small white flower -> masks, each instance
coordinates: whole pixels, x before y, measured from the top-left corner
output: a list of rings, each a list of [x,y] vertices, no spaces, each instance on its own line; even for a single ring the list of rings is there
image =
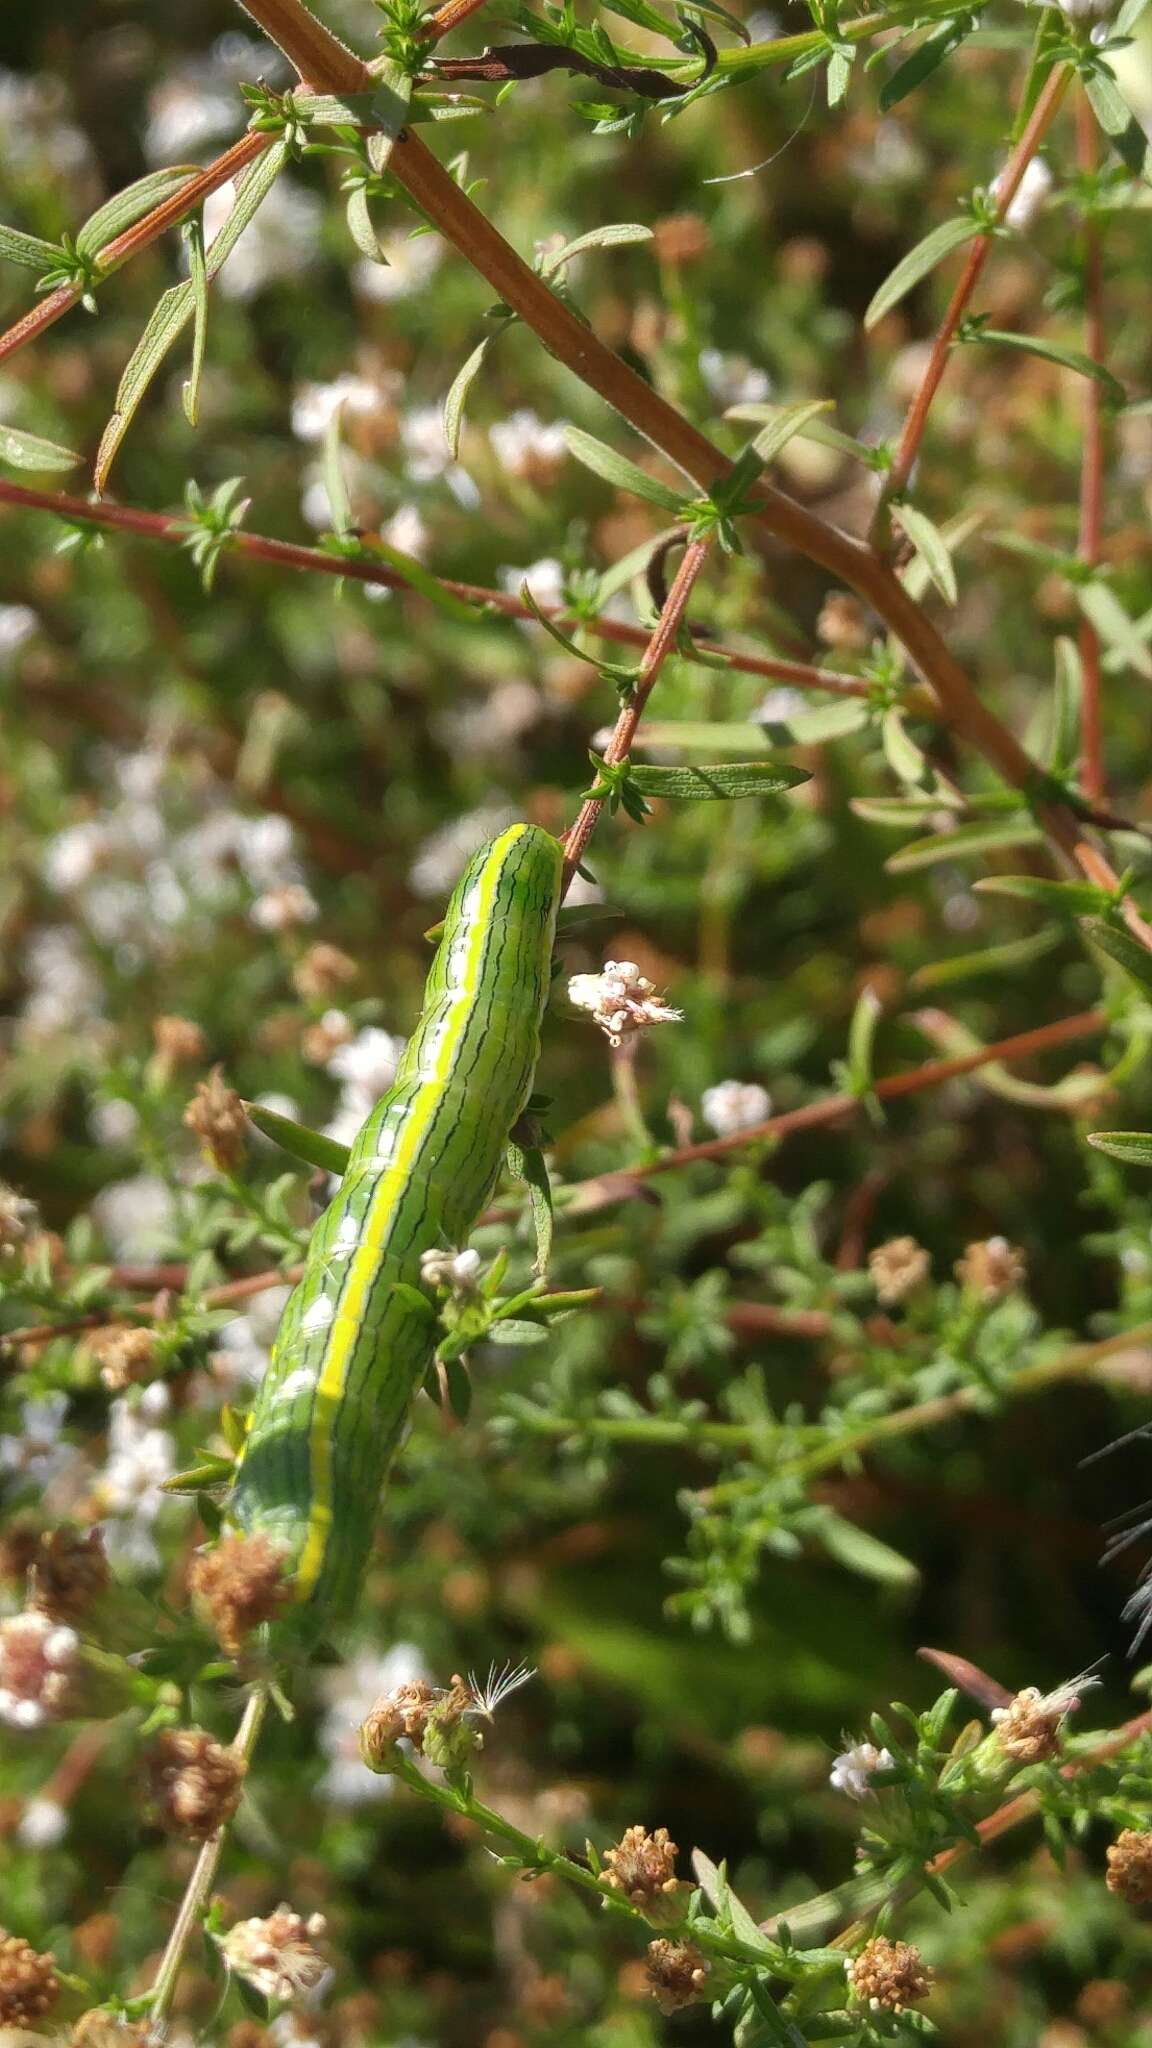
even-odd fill
[[[441,897],[451,890],[471,855],[481,846],[513,822],[516,814],[510,806],[499,803],[483,806],[452,820],[432,833],[422,844],[410,871],[409,880],[415,894],[424,897]]]
[[[342,407],[345,415],[368,415],[378,410],[387,395],[369,379],[346,373],[329,383],[307,383],[299,387],[293,399],[291,418],[292,433],[302,442],[321,441],[335,413]]]
[[[442,410],[436,406],[417,407],[403,415],[400,425],[400,436],[404,459],[405,477],[416,482],[429,482],[442,475],[451,464],[451,452],[445,437]]]
[[[406,1043],[403,1038],[375,1026],[365,1026],[350,1041],[337,1047],[326,1062],[326,1070],[344,1085],[345,1095],[355,1096],[355,1107],[365,1102],[364,1116],[391,1085]]]
[[[0,1436],[0,1472],[10,1473],[35,1484],[43,1496],[64,1477],[74,1477],[83,1458],[77,1448],[62,1438],[61,1432],[69,1402],[66,1393],[52,1393],[24,1403],[21,1408],[21,1424],[19,1434]]]
[[[417,506],[404,503],[381,528],[382,537],[391,546],[401,552],[421,560],[427,552],[430,536],[425,522]],[[365,586],[369,591],[382,592],[385,586]]]
[[[100,821],[88,820],[67,828],[48,843],[43,860],[43,875],[48,888],[63,894],[78,889],[91,878],[108,846],[107,826]]]
[[[656,996],[654,984],[641,974],[637,963],[608,961],[600,974],[581,974],[570,978],[568,985],[569,1000],[577,1007],[589,1011],[614,1047],[618,1047],[626,1035],[662,1023],[682,1020],[683,1012],[670,1007]]]
[[[568,453],[563,424],[544,422],[530,408],[519,408],[506,419],[495,423],[489,429],[489,439],[499,464],[510,475],[521,477],[543,468],[549,468],[564,460]]]
[[[155,1256],[167,1247],[175,1218],[174,1200],[168,1185],[159,1176],[143,1173],[107,1185],[97,1193],[92,1204],[92,1213],[113,1255],[123,1261],[145,1261]]]
[[[420,235],[413,241],[403,234],[385,234],[378,238],[385,263],[380,263],[365,259],[355,265],[351,274],[354,288],[367,298],[379,303],[389,304],[418,290],[430,279],[442,260],[444,244],[438,236],[432,234]]]
[[[37,1849],[49,1849],[59,1845],[68,1832],[69,1816],[65,1807],[48,1797],[34,1797],[28,1801],[19,1822],[17,1832],[20,1842],[27,1847]]]
[[[482,1261],[479,1252],[471,1248],[458,1252],[433,1248],[422,1252],[420,1259],[420,1273],[422,1281],[428,1286],[451,1288],[460,1293],[472,1292],[481,1269]]]
[[[1042,157],[1033,157],[1028,163],[1020,183],[1005,212],[1004,222],[1010,228],[1024,233],[1033,225],[1053,184],[1052,174]],[[994,197],[999,195],[1003,172],[992,181],[991,192]]]
[[[771,1097],[760,1084],[726,1080],[704,1091],[701,1104],[703,1118],[717,1135],[726,1136],[761,1123],[771,1115]]]
[[[894,1760],[887,1748],[877,1749],[872,1743],[864,1743],[851,1748],[835,1758],[828,1777],[833,1788],[858,1801],[870,1792],[870,1780],[874,1772],[891,1770]]]
[[[19,604],[0,604],[0,659],[15,653],[39,628],[39,617],[30,607]]]
[[[737,355],[730,356],[710,347],[700,353],[699,367],[710,394],[718,406],[727,407],[739,404],[760,403],[770,398],[772,388],[771,381],[764,371],[752,365],[745,357]]]
[[[562,604],[564,596],[564,572],[561,564],[556,558],[544,557],[526,567],[503,567],[498,570],[498,580],[502,589],[514,596],[519,596],[522,585],[526,582],[534,599],[542,607]]]
[[[287,931],[315,921],[319,916],[319,906],[306,887],[300,882],[288,882],[262,893],[252,905],[249,914],[251,922],[260,929],[272,932]]]
[[[109,1455],[103,1471],[96,1476],[93,1492],[102,1513],[113,1518],[103,1526],[108,1556],[130,1571],[151,1571],[159,1564],[159,1554],[150,1530],[166,1500],[160,1484],[175,1470],[175,1441],[168,1431],[154,1426],[144,1404],[123,1399],[112,1402],[109,1412]]]

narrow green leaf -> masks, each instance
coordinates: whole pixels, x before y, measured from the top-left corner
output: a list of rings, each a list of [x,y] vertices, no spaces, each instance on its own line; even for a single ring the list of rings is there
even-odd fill
[[[1090,941],[1112,959],[1145,995],[1152,996],[1152,954],[1125,931],[1096,917],[1082,919],[1081,928]]]
[[[565,426],[565,439],[572,455],[595,474],[618,489],[627,491],[674,513],[680,513],[685,500],[668,486],[651,477],[613,449],[582,430],[572,426]]]
[[[201,174],[198,165],[184,165],[159,169],[134,182],[108,200],[87,219],[76,234],[75,246],[79,255],[89,259],[95,257],[103,247],[141,219],[166,198],[174,187]]]
[[[343,466],[341,440],[343,401],[339,401],[333,408],[326,425],[323,438],[323,480],[329,507],[331,531],[341,537],[350,535],[352,527],[351,505]]]
[[[762,761],[719,763],[705,767],[698,765],[673,766],[633,763],[629,780],[642,794],[680,800],[729,800],[740,797],[768,795],[790,789],[810,780],[808,773],[785,763]]]
[[[849,1028],[848,1047],[848,1071],[853,1091],[860,1096],[867,1094],[872,1087],[874,1039],[882,1008],[879,998],[870,986],[865,986],[855,1004]]]
[[[536,1256],[533,1270],[538,1279],[546,1277],[550,1260],[554,1221],[551,1183],[543,1153],[538,1146],[521,1145],[510,1139],[507,1148],[507,1161],[509,1172],[527,1185],[536,1241]]]
[[[919,282],[950,254],[981,231],[970,216],[965,215],[944,222],[934,229],[901,259],[875,294],[865,313],[865,327],[870,330]]]
[[[367,152],[371,168],[378,176],[385,171],[395,142],[403,128],[408,115],[412,91],[412,77],[393,61],[389,61],[383,68],[372,104],[371,117],[375,131],[368,139]]]
[[[930,778],[929,765],[922,751],[908,734],[899,708],[893,705],[884,715],[881,727],[882,740],[886,757],[894,773],[900,781],[916,787]]]
[[[191,279],[168,289],[160,298],[124,371],[116,395],[115,408],[102,436],[95,463],[95,484],[102,492],[115,456],[134,415],[161,364],[195,310],[195,295]],[[206,277],[212,279],[219,271],[270,190],[287,159],[287,144],[282,140],[271,145],[237,180],[233,207],[205,256]]]
[[[1111,71],[1102,63],[1084,76],[1083,82],[1086,95],[1101,128],[1109,137],[1114,138],[1123,134],[1132,118],[1129,108]]]
[[[1045,954],[1061,943],[1064,935],[1057,928],[1045,927],[1038,932],[963,954],[937,960],[920,967],[910,976],[909,987],[917,991],[926,991],[982,977],[1010,972]]]
[[[816,1537],[831,1558],[853,1572],[879,1583],[910,1589],[918,1583],[920,1574],[915,1563],[875,1536],[830,1509],[824,1509],[815,1528]]]
[[[911,843],[886,860],[885,867],[890,874],[912,872],[944,862],[970,858],[1007,847],[1037,844],[1041,839],[1039,828],[1026,816],[1008,820],[965,824],[952,831],[937,833]]]
[[[948,546],[938,527],[918,508],[903,501],[893,507],[895,517],[923,562],[933,583],[948,603],[953,605],[957,602],[958,592],[954,568]]]
[[[0,224],[0,260],[12,262],[42,273],[56,267],[66,254],[60,246],[27,234],[7,225]]]
[[[363,544],[368,551],[402,576],[411,587],[449,617],[462,622],[474,622],[477,616],[476,607],[446,589],[439,580],[412,556],[388,544],[377,534],[366,535]]]
[[[42,437],[4,425],[0,425],[0,462],[19,469],[44,472],[63,471],[77,466],[82,459],[78,454]]]
[[[453,459],[458,459],[466,400],[471,386],[483,364],[487,350],[494,336],[490,334],[478,344],[455,377],[444,401],[443,422],[445,437]]]
[[[886,113],[923,82],[964,42],[975,26],[975,17],[970,14],[960,14],[943,23],[930,34],[913,54],[903,61],[881,88],[879,96],[880,112]]]
[[[793,403],[773,409],[774,417],[754,438],[751,444],[764,466],[774,461],[790,439],[802,432],[803,428],[817,415],[832,409],[833,400],[808,400]]]
[[[190,276],[194,314],[192,362],[189,377],[183,385],[182,399],[185,416],[190,426],[194,427],[198,424],[200,391],[206,352],[208,309],[208,281],[205,257],[202,218],[196,217],[187,222],[184,232],[189,254]]]
[[[806,708],[777,717],[763,717],[759,721],[764,732],[775,745],[814,745],[847,736],[862,729],[867,723],[870,713],[863,699],[850,698],[820,706]]]
[[[1060,635],[1055,642],[1055,668],[1049,732],[1045,754],[1046,764],[1051,773],[1058,776],[1070,775],[1079,759],[1082,686],[1082,668],[1078,646],[1070,636]]]
[[[1007,347],[1045,359],[1102,383],[1117,402],[1123,404],[1127,396],[1124,387],[1106,367],[1081,351],[1039,337],[981,326],[972,337],[975,341]]]
[[[797,437],[831,447],[871,467],[875,466],[876,450],[871,445],[853,438],[827,423],[821,416],[817,415],[793,429]],[[765,403],[748,403],[726,408],[723,417],[735,421],[751,423],[768,423],[775,419],[781,408]]]
[[[303,1163],[342,1177],[347,1168],[350,1148],[327,1136],[254,1102],[245,1102],[244,1108],[249,1121],[284,1152]]]
[[[1095,579],[1091,582],[1075,585],[1075,596],[1081,610],[1105,643],[1141,675],[1152,681],[1152,652],[1111,588],[1103,581]]]
[[[353,187],[346,202],[346,219],[351,237],[359,253],[368,261],[388,267],[382,252],[370,212],[366,187],[360,184]]]
[[[1098,1150],[1129,1164],[1152,1167],[1152,1135],[1133,1132],[1098,1132],[1087,1134],[1088,1143]]]
[[[933,795],[919,798],[891,798],[871,797],[850,799],[849,807],[855,815],[889,829],[902,829],[914,825],[926,825],[940,812],[941,805],[938,799]]]
[[[1042,907],[1076,916],[1098,914],[1108,907],[1107,892],[1088,883],[1065,882],[1026,875],[1007,875],[980,878],[972,884],[974,893],[1010,897],[1037,903]]]
[[[619,246],[647,241],[653,238],[652,229],[641,224],[621,223],[607,225],[587,231],[565,245],[559,250],[546,256],[540,267],[540,276],[548,280],[575,257],[588,249]]]

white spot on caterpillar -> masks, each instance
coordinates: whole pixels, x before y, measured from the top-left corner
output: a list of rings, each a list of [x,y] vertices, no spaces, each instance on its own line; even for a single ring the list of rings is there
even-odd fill
[[[302,1318],[300,1327],[302,1332],[310,1333],[326,1328],[332,1322],[335,1311],[332,1302],[322,1294],[311,1305]]]
[[[277,1403],[293,1400],[303,1393],[315,1386],[316,1374],[308,1368],[301,1367],[292,1372],[275,1392],[274,1399]]]

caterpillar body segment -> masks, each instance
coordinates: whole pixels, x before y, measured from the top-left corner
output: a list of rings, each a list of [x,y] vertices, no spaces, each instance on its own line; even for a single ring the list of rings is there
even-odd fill
[[[562,854],[558,843],[539,828],[515,824],[473,856],[453,894],[425,989],[423,1012],[390,1087],[357,1135],[339,1192],[313,1231],[304,1275],[286,1305],[225,1514],[234,1528],[266,1535],[282,1549],[297,1608],[296,1627],[311,1636],[349,1612],[355,1602],[374,1531],[381,1487],[434,1349],[436,1320],[432,1304],[417,1305],[422,1252],[462,1244],[497,1180],[510,1130],[529,1099],[538,1053],[560,890]]]

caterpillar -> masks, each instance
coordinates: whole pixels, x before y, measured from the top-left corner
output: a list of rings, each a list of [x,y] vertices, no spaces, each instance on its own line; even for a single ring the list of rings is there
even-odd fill
[[[474,854],[452,896],[426,985],[421,1016],[390,1087],[357,1135],[340,1189],[312,1232],[303,1276],[286,1304],[224,1513],[228,1526],[269,1538],[283,1554],[297,1633],[314,1636],[354,1607],[372,1540],[383,1482],[435,1347],[436,1319],[428,1296],[419,1297],[421,1253],[461,1244],[496,1183],[510,1130],[527,1103],[536,1066],[560,893],[562,848],[543,830],[519,823]]]

